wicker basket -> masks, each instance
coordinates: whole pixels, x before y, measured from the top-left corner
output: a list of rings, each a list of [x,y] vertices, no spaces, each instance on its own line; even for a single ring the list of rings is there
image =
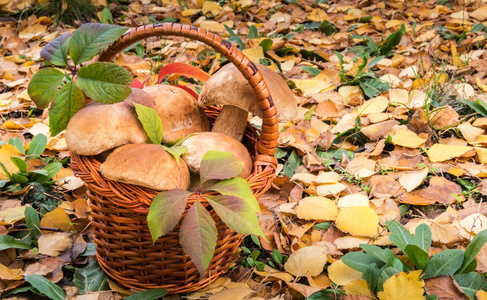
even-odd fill
[[[100,265],[108,275],[124,286],[137,289],[165,288],[171,293],[184,293],[203,288],[216,279],[223,272],[238,249],[242,236],[229,229],[220,219],[204,199],[200,201],[210,212],[217,225],[218,231],[218,239],[214,256],[206,273],[201,278],[195,266],[179,245],[178,227],[172,232],[160,238],[153,244],[146,220],[151,201],[157,192],[148,188],[112,181],[103,177],[100,172],[100,162],[91,156],[83,156],[72,154],[71,168],[87,185],[92,212],[97,258]],[[240,70],[252,87],[263,113],[263,124],[260,132],[248,124],[243,142],[252,154],[254,163],[253,172],[247,179],[254,193],[257,198],[270,187],[277,164],[274,154],[278,135],[277,115],[269,90],[257,68],[242,52],[219,36],[200,28],[172,23],[163,23],[135,28],[128,32],[101,54],[98,61],[110,61],[119,52],[137,41],[153,36],[183,36],[203,42],[221,53]],[[204,108],[211,124],[218,114],[219,110],[215,108]],[[196,197],[190,196],[186,210],[196,201]]]

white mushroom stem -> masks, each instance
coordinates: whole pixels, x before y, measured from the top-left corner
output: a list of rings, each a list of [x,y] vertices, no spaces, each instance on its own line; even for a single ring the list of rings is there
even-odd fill
[[[229,136],[240,142],[243,137],[248,119],[248,112],[238,107],[231,105],[225,105],[221,110],[213,126],[212,131],[213,132],[221,133]]]

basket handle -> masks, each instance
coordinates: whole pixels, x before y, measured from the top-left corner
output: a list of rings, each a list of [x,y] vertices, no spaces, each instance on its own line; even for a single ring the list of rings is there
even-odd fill
[[[257,165],[271,165],[275,171],[277,165],[277,161],[274,154],[277,145],[278,131],[278,122],[276,109],[268,87],[265,82],[261,73],[254,64],[240,50],[223,38],[204,29],[188,25],[184,25],[175,23],[159,23],[142,26],[132,29],[126,33],[101,53],[98,59],[100,61],[111,61],[115,56],[119,52],[131,45],[146,38],[156,36],[182,36],[200,41],[211,47],[226,57],[229,61],[233,63],[248,81],[257,99],[258,105],[262,111],[263,121],[260,139],[257,144],[257,155],[254,162]]]

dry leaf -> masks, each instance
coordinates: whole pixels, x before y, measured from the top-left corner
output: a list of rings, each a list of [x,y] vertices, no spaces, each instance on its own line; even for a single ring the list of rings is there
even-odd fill
[[[383,285],[383,291],[377,293],[379,300],[422,300],[426,298],[423,296],[424,290],[424,286],[425,284],[423,280],[419,280],[422,270],[418,270],[416,271],[412,271],[408,274],[404,272],[394,275],[385,281]]]
[[[55,232],[53,233],[46,233],[41,235],[38,240],[39,246],[39,253],[50,256],[58,256],[60,253],[65,251],[70,248],[73,242],[71,238],[71,233],[65,232]]]
[[[439,299],[446,299],[465,300],[469,299],[456,282],[450,275],[439,275],[425,280],[425,289],[427,294],[431,295],[435,295],[439,297]]]
[[[340,208],[350,207],[357,206],[361,206],[370,207],[369,201],[368,197],[362,194],[354,193],[355,194],[350,194],[343,197],[339,199],[337,206]]]
[[[338,214],[338,210],[337,207],[333,201],[324,197],[307,197],[300,200],[296,209],[296,214],[300,219],[311,220],[316,220],[331,221],[335,220]]]
[[[289,258],[284,267],[286,271],[298,277],[309,275],[310,276],[316,276],[320,274],[323,270],[325,264],[327,260],[327,250],[325,247],[317,246],[307,246],[309,247],[302,248],[291,254]]]
[[[345,232],[350,233],[353,235],[373,237],[378,234],[378,217],[376,213],[370,207],[357,206],[353,207],[347,207],[341,209],[336,220],[336,224],[337,228]]]
[[[344,264],[341,260],[337,260],[331,264],[328,268],[328,272],[330,280],[337,285],[346,285],[356,280],[361,279],[362,273],[351,268]]]
[[[428,168],[425,168],[420,171],[410,172],[404,172],[398,180],[402,187],[408,192],[409,192],[415,189],[423,183],[426,178],[428,174],[429,170]]]
[[[373,293],[369,289],[367,281],[366,281],[362,279],[358,279],[349,283],[343,287],[344,291],[349,295],[358,295],[367,297],[369,299],[373,299],[374,297]]]
[[[58,207],[52,211],[45,214],[40,223],[42,227],[55,228],[65,231],[72,229],[71,223],[70,219],[68,215],[62,208]]]
[[[442,162],[451,159],[459,157],[472,150],[474,147],[463,146],[451,145],[439,144],[435,144],[426,151],[429,158],[431,162]]]

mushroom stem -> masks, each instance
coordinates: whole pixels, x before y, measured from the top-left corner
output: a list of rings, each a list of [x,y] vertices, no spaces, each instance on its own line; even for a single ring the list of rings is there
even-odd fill
[[[231,105],[225,105],[221,110],[213,126],[212,131],[213,132],[221,133],[229,136],[240,142],[242,140],[245,129],[248,119],[248,112],[238,107]]]

